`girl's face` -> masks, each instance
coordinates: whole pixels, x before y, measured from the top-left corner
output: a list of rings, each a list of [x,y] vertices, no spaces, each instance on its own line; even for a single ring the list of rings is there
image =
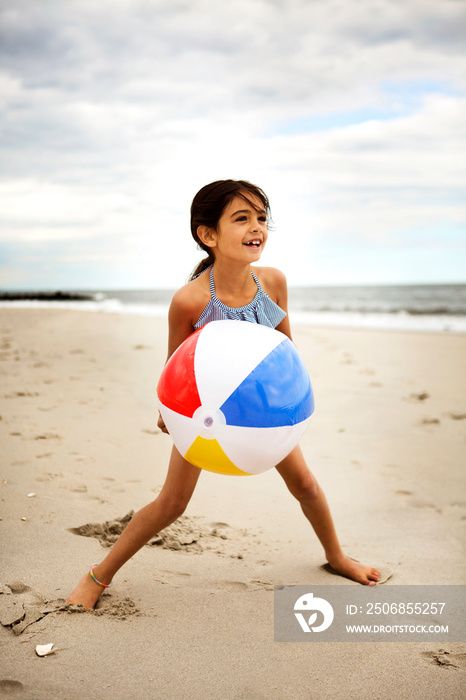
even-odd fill
[[[248,193],[247,196],[251,203],[241,197],[235,197],[225,209],[219,220],[216,230],[212,233],[216,259],[219,256],[251,263],[259,260],[268,237],[267,224],[267,216],[261,201]]]

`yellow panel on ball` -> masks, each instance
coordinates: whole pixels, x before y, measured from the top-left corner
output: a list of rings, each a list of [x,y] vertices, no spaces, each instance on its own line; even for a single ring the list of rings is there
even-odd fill
[[[213,439],[208,439],[198,436],[192,444],[184,456],[186,460],[195,465],[206,470],[227,475],[250,475],[242,470],[235,466],[222,449],[217,440]]]

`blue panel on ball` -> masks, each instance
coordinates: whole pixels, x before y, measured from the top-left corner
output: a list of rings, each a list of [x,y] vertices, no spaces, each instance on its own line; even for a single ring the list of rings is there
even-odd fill
[[[296,424],[308,418],[314,410],[314,400],[309,376],[303,362],[291,341],[287,338],[264,358],[227,399],[220,409],[225,416],[227,425],[250,427],[276,427]]]

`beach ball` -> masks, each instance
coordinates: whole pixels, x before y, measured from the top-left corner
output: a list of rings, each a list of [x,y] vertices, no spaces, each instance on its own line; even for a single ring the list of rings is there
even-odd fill
[[[245,321],[221,320],[211,322],[196,331],[181,344],[167,362],[158,383],[157,394],[160,412],[177,449],[185,459],[199,468],[223,474],[234,475],[259,474],[273,467],[286,457],[297,444],[308,424],[314,408],[313,394],[308,373],[300,356],[291,340],[280,332],[265,326]]]

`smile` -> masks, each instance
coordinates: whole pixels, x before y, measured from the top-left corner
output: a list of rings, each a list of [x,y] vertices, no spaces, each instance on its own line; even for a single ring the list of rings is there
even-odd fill
[[[250,247],[257,247],[257,248],[261,246],[262,242],[261,240],[256,239],[243,244]]]

